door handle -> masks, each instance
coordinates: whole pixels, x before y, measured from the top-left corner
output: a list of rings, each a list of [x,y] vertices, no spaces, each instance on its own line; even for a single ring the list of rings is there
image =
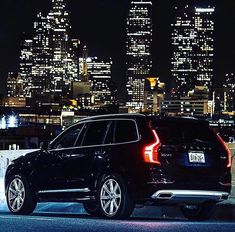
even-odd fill
[[[69,158],[69,155],[67,154],[63,154],[59,155],[61,158]]]
[[[72,158],[80,158],[85,156],[85,154],[81,154],[77,153],[79,154],[71,153],[70,156]]]

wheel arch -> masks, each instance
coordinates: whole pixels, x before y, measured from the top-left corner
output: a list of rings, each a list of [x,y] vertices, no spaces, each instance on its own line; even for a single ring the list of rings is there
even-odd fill
[[[28,182],[30,188],[33,189],[34,189],[34,184],[33,182],[30,174],[32,174],[32,168],[30,168],[30,165],[26,165],[12,164],[7,169],[4,180],[5,191],[5,195],[6,194],[8,183],[9,185],[9,179],[14,175],[23,175],[26,179]]]
[[[132,179],[128,174],[128,171],[124,168],[117,167],[113,166],[110,166],[103,169],[99,171],[101,172],[97,173],[96,177],[93,181],[92,187],[96,190],[98,189],[99,185],[99,184],[105,176],[113,174],[119,175],[123,180],[125,183],[130,194],[131,195],[135,194],[133,192],[134,187],[133,189],[133,185],[134,186]]]

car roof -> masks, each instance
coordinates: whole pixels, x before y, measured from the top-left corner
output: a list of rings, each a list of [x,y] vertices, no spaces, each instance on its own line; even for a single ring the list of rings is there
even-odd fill
[[[147,119],[148,121],[152,120],[167,121],[184,122],[188,121],[187,122],[193,121],[191,122],[201,122],[208,123],[207,121],[199,119],[197,119],[193,117],[188,117],[170,116],[161,116],[163,115],[155,116],[147,115],[139,113],[125,113],[123,114],[108,114],[93,116],[84,118],[84,119],[79,120],[78,124],[79,123],[89,121],[107,119],[114,119],[118,118],[133,119]]]

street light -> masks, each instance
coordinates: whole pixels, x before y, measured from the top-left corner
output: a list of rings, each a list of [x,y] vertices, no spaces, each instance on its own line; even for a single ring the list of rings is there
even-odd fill
[[[10,115],[8,118],[8,128],[13,128],[17,127],[17,117],[14,115]]]

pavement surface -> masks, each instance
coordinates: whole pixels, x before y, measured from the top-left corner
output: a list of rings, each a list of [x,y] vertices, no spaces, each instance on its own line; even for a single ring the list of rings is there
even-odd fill
[[[103,232],[116,231],[129,232],[161,231],[174,232],[178,231],[183,232],[196,232],[200,231],[207,232],[219,232],[223,231],[230,232],[235,232],[235,223],[219,221],[217,222],[209,221],[211,222],[191,222],[180,220],[164,220],[158,219],[152,220],[144,218],[132,218],[128,220],[107,220],[92,218],[86,215],[72,216],[50,216],[41,214],[37,214],[32,216],[22,217],[3,215],[0,214],[0,230],[4,232],[10,232],[14,231],[21,232],[46,232],[56,232],[54,231],[63,232],[74,232],[78,231],[91,232]]]
[[[6,206],[5,202],[1,201],[0,214],[0,232],[53,232],[57,231],[61,232],[90,231],[102,232],[117,231],[133,231],[137,232],[152,231],[165,231],[174,232],[178,231],[182,232],[186,231],[195,232],[201,231],[205,232],[209,231],[213,232],[222,231],[235,232],[235,198],[230,198],[230,199],[219,204],[218,205],[214,215],[210,220],[203,222],[192,222],[185,219],[178,207],[148,207],[136,208],[130,219],[126,220],[109,220],[94,218],[86,214],[81,204],[75,203],[39,203],[34,213],[29,216],[18,216],[10,214]]]
[[[15,216],[7,212],[0,211],[0,232],[52,232],[74,232],[78,231],[91,232],[107,232],[111,231],[132,232],[158,231],[165,232],[174,232],[178,231],[183,232],[196,232],[200,231],[207,232],[219,232],[223,231],[230,232],[235,232],[235,222],[232,220],[223,220],[214,218],[205,222],[192,222],[180,217],[176,218],[172,218],[165,216],[165,218],[154,215],[137,213],[137,215],[134,214],[129,220],[107,220],[95,218],[83,213],[59,213],[36,210],[31,216]]]

